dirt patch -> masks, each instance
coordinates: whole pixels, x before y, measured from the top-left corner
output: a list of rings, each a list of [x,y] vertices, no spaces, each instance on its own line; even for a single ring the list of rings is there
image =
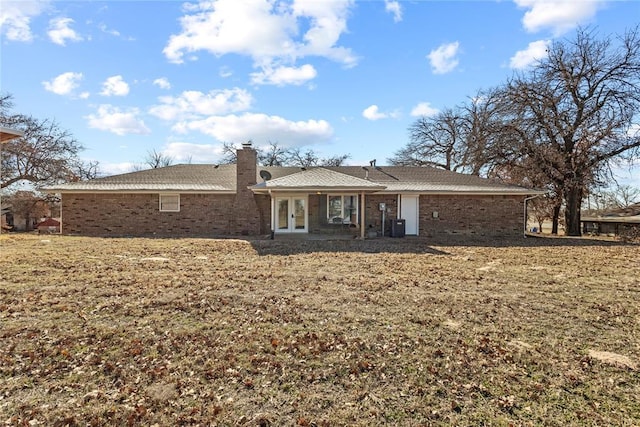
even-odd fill
[[[638,370],[638,364],[627,356],[611,352],[605,351],[589,350],[588,355],[590,357],[610,365],[622,368],[627,368],[633,370]]]

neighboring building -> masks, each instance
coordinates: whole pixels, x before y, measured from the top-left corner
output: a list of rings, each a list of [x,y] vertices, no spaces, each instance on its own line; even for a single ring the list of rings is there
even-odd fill
[[[3,127],[0,127],[0,153],[2,148],[2,144],[7,143],[12,140],[23,136],[25,134],[23,132]],[[13,229],[13,216],[8,208],[1,207],[0,224],[0,233],[4,231],[8,231]],[[0,206],[2,206],[1,199],[0,200]],[[0,177],[2,174],[1,169],[0,171]]]
[[[14,225],[13,222],[13,215],[9,206],[2,206],[0,210],[0,232],[8,231],[12,230]]]
[[[35,230],[38,224],[44,218],[52,217],[52,207],[49,202],[40,198],[31,191],[17,191],[10,197],[3,198],[4,203],[2,211],[3,220],[2,224],[6,225],[3,230],[26,232]]]
[[[45,191],[62,194],[62,233],[67,234],[114,236],[202,236],[275,235],[287,233],[347,233],[362,237],[391,233],[424,236],[452,233],[487,235],[521,235],[525,228],[524,213],[525,197],[542,192],[506,185],[481,178],[428,167],[376,166],[311,167],[307,169],[296,167],[257,167],[257,154],[250,144],[245,144],[237,153],[237,165],[177,165],[50,187]]]
[[[24,136],[24,132],[11,129],[4,127],[0,127],[0,144],[4,143],[8,143],[11,140]]]
[[[60,233],[60,222],[52,218],[47,218],[42,221],[36,225],[36,229],[37,229],[39,233]]]
[[[626,208],[609,211],[597,216],[585,216],[581,218],[583,233],[588,234],[604,235],[619,236],[629,231],[634,228],[640,228],[640,203],[635,203]]]

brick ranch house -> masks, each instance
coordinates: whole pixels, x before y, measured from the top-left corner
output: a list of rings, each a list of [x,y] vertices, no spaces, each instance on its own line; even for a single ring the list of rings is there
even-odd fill
[[[625,208],[617,209],[608,211],[596,216],[586,215],[581,218],[583,233],[588,234],[619,236],[624,234],[633,232],[633,230],[640,230],[640,203],[635,203]]]
[[[524,211],[527,197],[541,193],[534,190],[497,183],[487,179],[428,167],[381,166],[301,167],[263,167],[257,165],[257,153],[249,143],[237,151],[237,163],[225,165],[200,165],[182,164],[49,187],[46,191],[60,194],[62,201],[62,233],[72,235],[117,236],[191,236],[278,235],[286,233],[349,233],[363,238],[392,232],[389,221],[402,219],[405,235],[430,236],[449,233],[462,233],[485,235],[520,235],[525,229]]]

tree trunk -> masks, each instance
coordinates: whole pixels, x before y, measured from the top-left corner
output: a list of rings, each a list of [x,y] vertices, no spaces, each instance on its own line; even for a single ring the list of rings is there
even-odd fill
[[[556,235],[558,234],[559,214],[560,216],[561,205],[559,204],[553,207],[552,225],[552,229],[551,234]]]
[[[581,236],[581,229],[580,225],[581,213],[581,205],[583,193],[582,187],[571,187],[566,190],[564,195],[566,204],[565,209],[565,220],[566,234],[570,236]]]

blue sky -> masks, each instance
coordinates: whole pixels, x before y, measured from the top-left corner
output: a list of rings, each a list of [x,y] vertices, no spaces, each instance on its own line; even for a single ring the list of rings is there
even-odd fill
[[[366,164],[374,158],[381,164],[407,142],[407,128],[416,118],[466,101],[480,89],[500,84],[517,70],[525,70],[553,38],[572,37],[577,25],[594,26],[601,35],[620,34],[639,23],[640,5],[639,1],[562,0],[442,1],[217,0],[198,2],[168,1],[0,1],[1,64],[0,89],[14,96],[14,111],[56,120],[86,147],[82,158],[99,161],[101,170],[107,174],[128,171],[154,149],[173,157],[175,162],[214,163],[219,160],[222,141],[240,143],[251,139],[258,147],[274,142],[284,147],[310,148],[323,156],[350,154],[349,164]],[[640,185],[637,172],[620,169],[621,181]]]

